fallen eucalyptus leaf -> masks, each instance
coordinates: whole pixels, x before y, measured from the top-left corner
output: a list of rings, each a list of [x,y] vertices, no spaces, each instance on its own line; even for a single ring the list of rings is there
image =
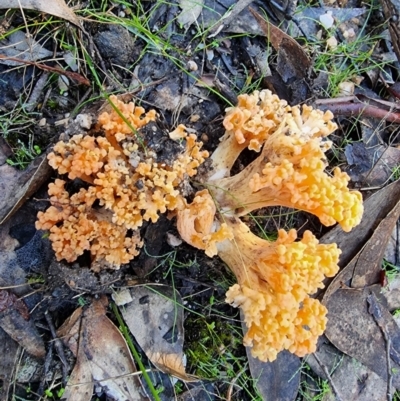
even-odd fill
[[[272,362],[261,362],[259,359],[252,357],[248,348],[246,348],[251,375],[256,382],[256,386],[264,401],[292,401],[296,400],[300,383],[300,375],[301,361],[298,357],[286,350],[279,353],[276,360]]]
[[[323,366],[329,372],[332,381],[338,390],[343,401],[386,401],[386,382],[378,375],[355,359],[348,356],[329,344],[321,344],[316,353],[307,356],[306,362],[318,376],[327,381],[327,378]],[[336,401],[337,399],[332,389],[324,395],[321,401]]]
[[[0,198],[0,224],[2,224],[14,213],[20,208],[27,198],[28,198],[40,188],[50,175],[51,169],[47,162],[46,154],[44,154],[39,156],[30,164],[26,170],[20,171],[13,167],[7,164],[0,165],[0,192],[2,195]]]
[[[53,52],[48,50],[41,46],[41,44],[23,32],[19,30],[10,34],[4,39],[0,41],[0,53],[7,57],[18,58],[25,61],[36,61],[53,55]],[[14,66],[21,65],[21,63],[4,58],[0,58],[0,63],[10,66]]]
[[[300,384],[301,361],[299,357],[285,350],[279,353],[276,360],[272,362],[263,362],[251,355],[251,348],[246,347],[246,351],[251,375],[255,381],[257,389],[262,396],[264,401],[295,401]],[[241,318],[243,334],[248,330],[244,321],[244,316],[241,310]]]
[[[400,150],[392,146],[382,145],[368,146],[361,142],[345,146],[345,154],[349,165],[345,170],[350,176],[353,182],[364,187],[373,187],[385,185],[393,174],[393,169],[397,167],[400,163]]]
[[[329,285],[323,296],[323,302],[327,303],[330,297],[344,284],[352,288],[362,288],[380,282],[381,266],[383,256],[391,234],[400,214],[400,200],[397,196],[397,203],[384,219],[380,223],[375,229],[371,237],[357,254],[337,276],[333,280]],[[388,203],[383,198],[383,209]],[[367,209],[364,209],[364,215],[368,218]],[[393,190],[398,187],[392,187]]]
[[[380,275],[382,271],[382,260],[393,230],[400,216],[400,198],[399,201],[386,217],[379,225],[363,249],[350,264],[353,270],[351,282],[351,288],[362,288],[366,286],[378,283],[380,280]]]
[[[103,296],[98,300],[94,300],[87,310],[77,309],[58,331],[57,334],[71,350],[77,358],[76,364],[68,382],[63,397],[68,401],[85,401],[91,399],[94,383],[101,385],[108,397],[118,400],[144,401],[149,399],[141,394],[144,392],[138,376],[131,375],[137,371],[125,340],[119,330],[106,316],[107,297]]]
[[[390,341],[394,354],[399,354],[400,348],[400,331],[392,316],[388,310],[386,301],[379,284],[361,289],[338,289],[325,303],[328,309],[328,322],[325,335],[334,346],[346,354],[356,359],[378,375],[384,380],[388,380],[388,366],[386,352],[387,344],[380,328],[368,309],[367,299],[373,292],[380,301],[380,309],[383,323],[390,337]],[[393,384],[397,389],[400,385],[400,365],[391,358],[391,369],[390,373],[393,380]]]
[[[274,48],[278,52],[277,69],[284,82],[295,79],[301,79],[306,77],[311,67],[311,61],[306,53],[299,43],[280,29],[267,21],[259,14],[257,12],[250,8],[251,13],[253,14],[265,35],[271,43]]]
[[[46,354],[44,343],[35,326],[34,322],[20,313],[21,305],[16,307],[11,307],[0,312],[0,327],[13,339],[17,342],[30,354],[38,358],[43,358]],[[22,309],[27,311],[25,304]]]
[[[67,20],[76,25],[80,27],[79,19],[72,10],[66,4],[63,0],[52,0],[51,2],[44,0],[2,0],[0,3],[0,9],[9,9],[14,8],[21,9],[19,8],[33,10],[53,15]]]
[[[0,363],[0,380],[2,381],[2,385],[0,388],[0,400],[8,400],[9,398],[8,394],[10,385],[12,381],[19,347],[17,342],[14,341],[4,330],[0,328],[0,354],[2,357]]]
[[[179,5],[182,11],[177,17],[177,21],[179,25],[187,29],[195,22],[196,22],[202,10],[203,6],[203,0],[180,0]]]
[[[129,291],[129,297],[126,293],[122,296],[121,294],[113,297],[118,306],[123,317],[129,329],[142,349],[153,364],[164,373],[170,374],[184,381],[196,381],[197,378],[186,373],[183,361],[184,356],[183,351],[184,334],[183,327],[183,314],[182,301],[179,293],[174,290],[169,286],[160,286],[134,287],[123,292]]]

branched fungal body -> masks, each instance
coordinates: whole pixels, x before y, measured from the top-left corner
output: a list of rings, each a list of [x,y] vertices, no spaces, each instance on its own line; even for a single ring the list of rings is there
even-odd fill
[[[310,296],[323,286],[323,279],[337,274],[340,251],[335,244],[320,244],[309,230],[298,241],[296,230],[280,231],[275,242],[260,239],[239,218],[259,208],[281,205],[306,211],[317,216],[323,225],[332,225],[338,222],[345,231],[349,231],[360,222],[363,210],[361,193],[348,189],[349,177],[337,167],[331,176],[326,170],[327,164],[325,153],[332,144],[325,138],[336,129],[331,112],[324,113],[308,106],[290,107],[269,90],[239,96],[237,106],[228,109],[224,122],[226,131],[219,145],[211,156],[211,171],[198,178],[206,188],[197,193],[190,204],[180,189],[186,177],[192,177],[208,155],[194,134],[188,134],[182,124],[169,134],[168,140],[181,140],[184,144],[171,160],[161,157],[149,139],[150,125],[156,116],[154,111],[146,112],[132,103],[125,104],[114,97],[110,98],[120,112],[103,113],[98,120],[104,136],[76,135],[67,142],[58,142],[48,157],[50,165],[71,180],[79,179],[85,184],[72,195],[66,188],[66,181],[59,179],[49,186],[50,207],[38,215],[37,228],[48,230],[57,258],[73,261],[86,250],[92,254],[92,269],[117,268],[137,255],[142,244],[139,233],[143,221],[156,222],[161,212],[172,211],[176,214],[178,231],[186,242],[212,256],[219,255],[235,275],[238,281],[226,293],[226,302],[242,309],[248,330],[243,343],[252,348],[252,354],[263,361],[273,361],[284,348],[299,356],[314,352],[318,338],[326,327],[326,308]],[[231,168],[245,148],[258,153],[254,161],[236,175],[231,175]]]

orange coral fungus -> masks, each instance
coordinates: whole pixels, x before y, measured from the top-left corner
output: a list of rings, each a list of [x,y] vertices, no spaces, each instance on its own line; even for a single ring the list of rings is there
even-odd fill
[[[360,222],[363,210],[361,193],[348,190],[349,176],[338,168],[334,169],[332,176],[325,172],[326,163],[324,154],[331,144],[322,138],[330,133],[335,125],[329,121],[332,117],[330,113],[323,113],[304,105],[301,110],[300,107],[286,108],[286,114],[281,117],[281,121],[266,138],[260,156],[237,175],[213,181],[213,188],[212,193],[222,210],[231,215],[242,216],[258,208],[277,205],[295,208],[310,212],[318,216],[322,223],[328,226],[338,222],[346,232]]]
[[[348,189],[349,177],[338,168],[334,169],[333,176],[324,171],[327,165],[325,154],[332,144],[324,138],[336,129],[331,112],[324,113],[309,106],[291,107],[267,90],[248,95],[239,95],[238,106],[228,109],[224,122],[226,132],[212,157],[212,169],[205,178],[208,189],[197,193],[192,203],[178,213],[178,230],[185,241],[200,249],[204,249],[209,256],[218,254],[227,264],[236,276],[238,283],[228,290],[226,301],[243,310],[248,330],[244,339],[244,344],[252,347],[252,354],[265,362],[274,360],[280,351],[286,349],[300,357],[315,350],[317,339],[325,330],[327,309],[316,300],[308,296],[323,287],[323,278],[335,276],[340,252],[335,244],[323,245],[307,230],[301,240],[296,241],[296,231],[279,231],[277,241],[271,242],[262,239],[251,233],[249,229],[239,218],[256,209],[269,206],[284,206],[303,210],[315,214],[324,225],[331,225],[338,222],[346,232],[360,222],[363,210],[361,193]],[[260,153],[256,159],[237,174],[231,176],[231,169],[240,154],[246,148]]]
[[[284,130],[286,135],[295,133],[310,137],[324,137],[330,134],[338,127],[331,121],[333,117],[332,113],[328,111],[324,113],[309,106],[303,106],[303,108],[288,106],[286,101],[280,99],[269,90],[262,90],[249,95],[244,94],[238,97],[238,105],[227,109],[224,124],[226,131],[219,145],[212,155],[213,169],[210,179],[214,180],[229,176],[229,171],[242,151],[246,148],[259,152],[268,138],[279,129]],[[286,126],[282,127],[283,120]]]
[[[107,112],[103,112],[98,119],[99,123],[105,131],[107,135],[115,135],[118,141],[124,140],[126,136],[134,136],[136,130],[155,120],[156,114],[155,110],[151,110],[145,114],[145,109],[132,103],[134,102],[125,103],[117,98],[116,96],[112,95],[110,99],[113,109],[111,113]],[[119,113],[115,111],[119,109]]]
[[[227,109],[225,118],[223,122],[226,132],[224,136],[220,139],[221,143],[213,153],[211,157],[213,161],[214,173],[213,179],[221,178],[224,176],[229,175],[229,171],[242,150],[246,148],[259,152],[264,142],[268,137],[270,133],[274,131],[279,124],[282,118],[290,108],[285,101],[280,99],[269,90],[257,91],[249,95],[244,94],[238,96],[238,105]]]
[[[335,244],[321,245],[311,232],[306,231],[302,239],[296,243],[296,231],[279,230],[278,238],[274,243],[264,240],[251,233],[248,227],[238,219],[234,218],[226,221],[233,234],[234,239],[217,243],[218,255],[226,262],[237,278],[238,282],[228,290],[226,301],[242,309],[248,330],[244,338],[244,345],[252,347],[251,354],[263,361],[273,361],[279,351],[286,349],[300,357],[315,351],[318,337],[323,333],[326,323],[326,308],[308,295],[316,292],[318,288],[323,288],[323,278],[334,276],[338,270],[338,260],[340,251]]]
[[[231,232],[224,223],[220,225],[214,220],[216,211],[215,203],[207,190],[196,192],[196,195],[192,203],[186,206],[186,208],[177,212],[177,228],[183,240],[194,247],[205,250],[206,255],[211,257],[217,254],[216,243],[227,239],[233,239]]]
[[[167,133],[157,132],[153,130],[145,131],[145,124],[154,118],[155,111],[144,114],[144,110],[131,103],[127,105],[110,96],[122,114],[124,119],[114,110],[110,113],[103,113],[98,119],[106,137],[75,135],[67,142],[58,142],[54,147],[54,151],[48,155],[50,165],[61,174],[67,174],[70,179],[79,178],[90,185],[88,189],[83,189],[70,197],[64,189],[64,180],[50,185],[51,206],[45,213],[39,213],[39,219],[36,225],[38,229],[51,229],[50,237],[58,259],[74,260],[89,248],[95,260],[100,254],[108,263],[107,267],[117,268],[121,263],[126,263],[136,255],[135,248],[141,241],[126,237],[127,230],[137,230],[146,221],[157,222],[160,213],[181,208],[186,204],[178,188],[186,178],[196,174],[197,168],[209,154],[205,151],[201,151],[202,142],[197,142],[194,134],[187,135],[183,127],[179,127],[182,144],[177,144],[178,151],[173,154],[172,146],[161,148],[154,137],[157,133],[160,141],[172,142]],[[96,211],[91,208],[96,199],[102,208]],[[133,250],[127,251],[133,240]],[[54,185],[60,189],[56,194]],[[110,243],[106,243],[107,235]]]
[[[78,193],[70,196],[64,187],[65,181],[58,179],[53,183],[49,184],[49,191],[51,206],[44,212],[39,212],[36,224],[36,229],[50,230],[49,236],[58,260],[64,259],[71,263],[86,250],[90,252],[93,258],[92,269],[97,271],[104,267],[115,268],[124,263],[128,263],[132,258],[138,254],[138,248],[142,246],[139,233],[135,232],[132,236],[127,237],[127,228],[111,223],[111,214],[106,211],[92,209],[96,197],[93,186],[87,190],[82,188]]]

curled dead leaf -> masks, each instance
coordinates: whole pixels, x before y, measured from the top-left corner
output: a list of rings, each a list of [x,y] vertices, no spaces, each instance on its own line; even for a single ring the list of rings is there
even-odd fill
[[[11,9],[11,8],[35,10],[41,12],[53,15],[67,20],[80,28],[80,23],[78,18],[75,14],[71,8],[69,8],[63,0],[52,0],[51,2],[44,0],[2,0],[0,3],[0,8],[3,9]]]

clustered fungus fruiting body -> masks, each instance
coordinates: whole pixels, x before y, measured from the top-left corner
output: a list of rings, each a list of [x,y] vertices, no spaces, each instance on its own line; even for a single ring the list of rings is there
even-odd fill
[[[332,144],[325,138],[338,127],[332,121],[333,113],[316,110],[309,106],[291,107],[267,90],[247,95],[239,96],[237,106],[228,109],[224,121],[225,133],[219,145],[211,156],[212,166],[205,180],[206,190],[198,192],[186,209],[177,213],[178,230],[185,241],[194,246],[205,251],[209,256],[218,255],[234,273],[238,282],[228,290],[226,301],[242,310],[247,328],[243,343],[251,348],[252,355],[263,361],[273,361],[279,352],[286,349],[300,357],[315,351],[317,339],[325,330],[327,310],[319,301],[309,297],[323,286],[324,277],[333,277],[338,270],[339,250],[335,244],[328,245],[320,244],[310,231],[306,231],[298,242],[296,231],[279,230],[278,239],[272,242],[258,238],[239,218],[259,208],[279,205],[306,211],[318,217],[322,224],[329,226],[338,222],[345,231],[349,231],[360,222],[363,210],[361,193],[348,189],[349,176],[336,167],[331,175],[326,171],[327,163],[325,153]],[[235,175],[231,175],[231,170],[242,151],[246,148],[259,154],[254,160]],[[214,208],[203,208],[211,200],[215,204]]]
[[[112,101],[119,112],[104,113],[98,117],[104,136],[76,135],[67,142],[59,142],[48,158],[51,166],[72,180],[79,179],[86,184],[72,195],[65,189],[66,181],[59,179],[49,187],[51,207],[38,215],[37,228],[50,230],[50,236],[57,258],[73,261],[86,250],[90,251],[96,269],[111,267],[116,268],[132,259],[142,244],[139,233],[143,221],[156,222],[160,213],[173,210],[177,217],[177,228],[183,240],[211,256],[218,255],[235,274],[238,282],[227,291],[226,302],[242,309],[247,329],[243,343],[251,348],[253,355],[263,361],[273,361],[284,348],[299,356],[315,351],[317,339],[325,330],[327,310],[319,301],[309,297],[323,286],[323,279],[337,274],[340,251],[335,244],[320,244],[311,232],[306,231],[301,239],[297,240],[297,231],[279,230],[277,241],[269,241],[254,235],[240,217],[260,208],[281,205],[315,214],[325,226],[338,222],[347,232],[360,222],[363,210],[361,193],[348,189],[349,177],[337,167],[330,175],[326,170],[327,164],[325,153],[332,144],[325,138],[336,129],[331,112],[324,113],[309,106],[292,107],[267,90],[239,96],[237,106],[228,109],[224,120],[225,134],[211,157],[211,169],[195,178],[205,187],[196,193],[191,203],[186,200],[181,190],[185,178],[194,176],[208,154],[201,150],[201,143],[181,125],[168,135],[171,140],[183,141],[185,145],[172,160],[162,160],[147,141],[141,130],[155,119],[155,111],[147,112],[131,103],[125,104],[112,97]],[[232,175],[231,170],[242,151],[247,148],[258,156],[237,174]]]
[[[231,287],[226,294],[226,301],[242,309],[248,330],[244,338],[244,344],[252,347],[252,355],[262,360],[274,360],[280,350],[286,349],[299,356],[315,351],[317,339],[323,333],[326,323],[326,308],[318,301],[308,296],[323,287],[323,278],[334,276],[338,270],[339,250],[335,244],[324,245],[319,243],[310,231],[306,231],[300,241],[295,241],[297,237],[296,230],[285,231],[279,229],[277,241],[272,242],[262,239],[250,232],[249,228],[241,221],[236,219],[226,219],[233,235],[233,240],[228,239],[217,244],[218,254],[231,269],[239,282]]]
[[[145,114],[143,108],[135,106],[133,103],[125,104],[112,95],[111,100],[121,113],[114,111],[102,113],[99,117],[99,124],[105,136],[75,135],[68,142],[61,141],[56,144],[52,153],[48,155],[49,164],[61,174],[67,174],[70,180],[80,179],[86,185],[71,197],[65,187],[66,181],[59,179],[49,187],[50,202],[51,206],[44,212],[39,212],[36,224],[37,229],[48,229],[57,259],[65,259],[69,262],[76,260],[85,250],[90,251],[93,260],[92,267],[96,270],[103,268],[117,268],[133,259],[142,244],[138,230],[144,221],[157,222],[160,213],[184,207],[185,201],[179,190],[179,186],[187,176],[190,177],[197,173],[197,168],[209,154],[205,151],[200,151],[201,143],[197,142],[194,134],[188,135],[180,128],[185,147],[170,165],[159,159],[158,154],[146,145],[146,138],[141,136],[140,129],[156,118],[154,110]]]

